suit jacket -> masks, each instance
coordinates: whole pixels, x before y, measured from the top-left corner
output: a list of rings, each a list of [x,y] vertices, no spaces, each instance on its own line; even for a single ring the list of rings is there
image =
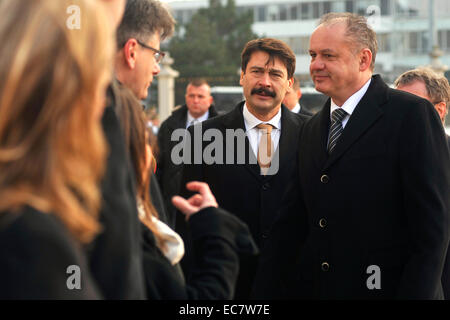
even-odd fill
[[[332,154],[328,156],[327,143],[330,120],[330,102],[304,126],[300,140],[299,168],[301,185],[308,214],[310,231],[298,261],[296,281],[292,291],[297,298],[346,299],[391,299],[396,298],[419,299],[442,299],[441,277],[449,238],[449,154],[440,120],[432,105],[424,99],[389,88],[379,76],[375,75],[366,93],[353,112]]]
[[[38,211],[30,207],[26,207],[18,212],[0,212],[0,299],[98,299],[102,297],[92,278],[84,253],[79,243],[72,236],[56,216]],[[77,284],[76,275],[80,274],[80,288],[69,289],[68,284]],[[70,266],[79,266],[79,271],[69,269]]]
[[[186,105],[183,105],[182,107],[174,111],[170,117],[161,124],[158,134],[158,143],[160,151],[157,161],[157,170],[156,174],[165,204],[167,219],[167,223],[171,228],[175,228],[175,216],[176,208],[172,205],[171,198],[175,195],[177,195],[180,189],[181,174],[182,170],[182,165],[177,165],[172,162],[171,157],[172,148],[178,143],[171,141],[171,137],[174,130],[186,128],[187,114],[188,110]],[[215,117],[218,113],[212,104],[209,109],[209,118]]]
[[[142,225],[144,232],[143,242],[145,281],[148,298],[165,300],[184,299],[194,300],[231,299],[234,293],[236,279],[238,274],[239,266],[238,253],[243,252],[253,255],[257,253],[257,248],[251,236],[247,226],[234,216],[221,209],[208,207],[191,216],[188,222],[192,231],[194,244],[196,248],[196,264],[191,274],[186,276],[187,282],[174,265],[173,267],[156,245],[154,236],[148,228]]]
[[[114,109],[116,103],[114,89],[115,83],[108,92],[110,100],[109,106],[105,109],[102,119],[102,123],[109,150],[106,166],[106,170],[101,187],[103,201],[99,219],[104,229],[91,244],[86,248],[88,253],[90,266],[94,277],[98,284],[103,295],[107,299],[145,299],[144,280],[142,266],[142,258],[140,226],[136,204],[136,194],[134,186],[134,176],[125,146],[123,134]]]
[[[237,164],[238,146],[236,142],[232,146],[226,142],[226,129],[245,130],[243,111],[244,102],[240,102],[236,108],[228,113],[206,121],[188,129],[193,141],[195,132],[199,127],[203,133],[209,129],[218,129],[224,138],[221,145],[223,149],[223,155],[233,154],[233,164],[213,164],[209,165],[203,162],[199,164],[185,164],[183,172],[182,187],[187,182],[195,180],[208,183],[220,206],[240,218],[248,225],[252,235],[260,249],[264,250],[265,243],[269,240],[272,226],[278,215],[282,206],[286,194],[291,178],[297,174],[297,151],[299,133],[303,120],[300,116],[289,111],[286,107],[282,105],[281,118],[281,132],[279,144],[276,151],[279,155],[278,172],[274,175],[261,176],[259,166],[249,144],[248,138],[245,136],[245,164]],[[241,268],[236,290],[235,299],[245,299],[249,298],[258,263],[258,258],[241,255]],[[177,212],[177,231],[186,239],[186,257],[180,262],[185,271],[190,269],[193,262],[188,230],[181,214]],[[203,151],[208,146],[210,142],[204,142]],[[182,194],[189,195],[185,190]],[[222,163],[226,163],[225,156]],[[254,164],[250,164],[252,159]]]

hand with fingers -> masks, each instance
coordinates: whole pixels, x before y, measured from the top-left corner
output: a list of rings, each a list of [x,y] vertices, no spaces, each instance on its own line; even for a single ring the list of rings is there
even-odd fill
[[[194,195],[187,200],[179,196],[173,196],[172,201],[173,205],[184,214],[186,215],[186,222],[192,214],[194,214],[202,209],[209,207],[218,207],[216,200],[209,187],[207,183],[194,181],[192,182],[188,182],[186,186],[188,190],[193,191],[198,193]]]

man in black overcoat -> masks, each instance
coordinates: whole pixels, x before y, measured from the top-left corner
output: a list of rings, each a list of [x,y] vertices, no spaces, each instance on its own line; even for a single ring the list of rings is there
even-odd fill
[[[437,113],[427,100],[389,88],[378,75],[372,75],[377,51],[376,36],[363,17],[346,13],[324,15],[311,37],[309,53],[311,57],[310,70],[316,89],[330,97],[321,111],[310,119],[303,128],[300,140],[299,167],[300,181],[309,221],[309,232],[306,242],[298,256],[292,292],[294,298],[341,299],[443,299],[441,279],[449,238],[449,154],[443,128]]]

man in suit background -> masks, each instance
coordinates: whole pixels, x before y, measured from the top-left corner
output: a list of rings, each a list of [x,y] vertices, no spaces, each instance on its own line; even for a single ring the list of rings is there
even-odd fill
[[[304,115],[309,117],[313,115],[312,113],[304,108],[300,105],[299,101],[302,95],[302,94],[300,86],[300,82],[296,76],[294,76],[293,79],[293,83],[292,90],[288,91],[285,96],[283,103],[288,109],[295,113],[303,114]]]
[[[310,40],[310,73],[317,90],[330,97],[321,111],[304,124],[300,141],[299,166],[301,186],[309,220],[309,235],[299,255],[293,290],[294,297],[329,299],[439,299],[443,297],[441,278],[449,237],[449,155],[442,125],[432,105],[426,100],[388,87],[378,75],[373,75],[377,47],[376,34],[367,24],[365,18],[349,13],[331,13],[322,17]]]
[[[430,101],[434,106],[439,115],[443,125],[445,126],[445,119],[448,112],[448,105],[450,101],[450,86],[446,77],[442,75],[439,75],[429,68],[419,68],[405,72],[400,75],[394,82],[396,88],[400,90],[414,94]],[[447,141],[450,149],[450,136],[447,134]]]
[[[201,122],[218,115],[213,105],[213,99],[210,93],[210,85],[203,79],[193,79],[187,84],[185,98],[186,104],[176,110],[161,124],[158,135],[159,156],[157,160],[157,170],[156,174],[160,184],[166,206],[168,219],[168,225],[174,228],[176,210],[171,201],[171,198],[179,193],[181,180],[182,164],[175,164],[171,158],[172,149],[177,144],[171,138],[173,132],[178,129],[187,129],[190,125]]]
[[[430,101],[434,106],[439,115],[443,125],[445,125],[445,118],[448,112],[448,104],[450,101],[450,86],[448,80],[443,76],[436,73],[432,70],[428,68],[419,68],[405,72],[400,75],[394,82],[396,89],[414,94]],[[444,292],[444,296],[446,300],[450,300],[450,255],[447,250],[446,261],[444,267],[442,278],[442,284]],[[447,134],[447,140],[450,151],[450,136]]]
[[[216,155],[221,159],[213,162],[206,161],[203,157],[199,163],[185,164],[183,172],[182,187],[187,182],[195,180],[207,182],[221,207],[233,213],[247,224],[260,249],[264,249],[266,242],[270,242],[271,229],[283,206],[283,198],[289,199],[292,197],[285,196],[286,190],[291,190],[296,197],[299,189],[289,188],[290,181],[297,173],[297,150],[299,133],[303,120],[300,116],[289,111],[282,103],[285,93],[291,89],[295,67],[295,56],[291,49],[283,42],[275,39],[267,38],[248,41],[242,53],[242,70],[240,80],[246,100],[238,104],[232,111],[192,127],[188,130],[193,144],[205,134],[213,131],[218,132],[223,139],[213,141],[222,152],[217,151]],[[235,296],[236,300],[249,298],[258,264],[258,258],[241,256],[241,268]],[[192,254],[189,239],[189,234],[182,216],[177,213],[177,230],[185,239],[187,256],[181,262],[184,269],[189,270]],[[204,156],[210,146],[203,140],[202,149],[194,152]],[[262,161],[264,155],[260,150],[269,151],[267,159]],[[278,274],[265,274],[267,278],[278,277]],[[231,139],[225,138],[230,132],[234,135]],[[297,233],[302,235],[302,228],[298,228]],[[197,130],[201,130],[201,135],[197,135]]]

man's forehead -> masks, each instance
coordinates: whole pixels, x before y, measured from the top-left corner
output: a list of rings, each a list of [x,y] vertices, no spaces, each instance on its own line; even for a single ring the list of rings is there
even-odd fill
[[[311,41],[314,40],[319,37],[328,40],[345,40],[346,38],[347,26],[345,23],[339,22],[335,22],[337,23],[326,24],[322,24],[317,27],[313,32],[310,39]]]
[[[266,60],[254,61],[250,60],[250,62],[248,66],[248,68],[263,69],[265,70],[274,72],[275,71],[285,73],[287,72],[287,69],[283,62],[279,58],[275,57],[272,57],[268,56]]]
[[[191,84],[189,84],[187,88],[187,91],[188,93],[193,92],[209,93],[209,86],[207,84],[203,84],[199,86],[195,86]]]

